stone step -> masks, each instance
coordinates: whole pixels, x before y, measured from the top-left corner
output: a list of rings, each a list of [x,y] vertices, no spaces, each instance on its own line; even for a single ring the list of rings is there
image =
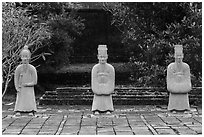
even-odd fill
[[[153,92],[157,91],[158,92],[166,92],[166,89],[164,88],[125,88],[121,87],[121,88],[118,87],[117,89],[116,87],[114,91],[117,92],[125,92],[123,93],[128,92],[134,92],[132,93],[141,92]],[[83,92],[92,93],[92,92],[91,88],[87,87],[80,87],[82,88],[78,87],[76,88],[74,87],[64,87],[60,88],[56,88],[56,92],[60,93],[67,92],[71,93],[73,92],[77,92],[75,91],[79,92]]]
[[[135,92],[130,91],[132,92],[127,91],[123,92],[125,91],[117,90],[119,91],[114,91],[113,95],[112,93],[113,96],[120,95],[130,95],[134,96],[147,95],[165,95],[169,93],[165,92],[157,92],[159,91],[151,92],[146,91],[142,92],[135,91]],[[93,92],[79,91],[65,92],[66,91],[61,92],[60,90],[60,92],[52,91],[46,91],[44,95],[60,96],[69,96],[78,95],[82,95],[87,96],[85,95],[91,96],[89,95],[94,95],[94,93]]]
[[[119,105],[137,105],[143,105],[141,104],[148,105],[158,104],[156,105],[162,104],[166,104],[168,101],[168,92],[164,89],[166,88],[159,88],[139,87],[131,88],[123,87],[117,87],[116,86],[115,91],[112,95],[114,104]],[[61,87],[56,89],[56,91],[46,91],[44,95],[40,98],[40,104],[43,105],[61,105],[65,104],[76,105],[88,105],[92,104],[93,96],[94,95],[90,87]],[[193,104],[200,103],[202,102],[202,89],[201,87],[197,87],[192,89],[192,90],[189,94],[189,102]]]
[[[135,98],[137,99],[133,98],[113,98],[113,101],[114,105],[161,105],[161,104],[165,105],[167,104],[167,100],[162,98],[141,98],[143,99]],[[93,98],[69,98],[65,99],[42,99],[40,103],[40,105],[49,105],[47,104],[52,105],[91,105],[93,100]]]
[[[129,87],[131,88],[123,87],[116,87],[114,91],[117,92],[121,92],[119,93],[123,92],[126,93],[126,92],[130,93],[145,92],[167,92],[166,88],[160,87],[153,87],[155,88],[149,87]],[[59,87],[61,88],[56,88],[56,91],[54,92],[58,93],[62,93],[67,92],[65,93],[69,92],[70,93],[75,92],[73,93],[81,92],[92,93],[92,91],[90,87]],[[200,93],[202,91],[202,87],[196,87],[192,88],[192,89],[190,93]]]

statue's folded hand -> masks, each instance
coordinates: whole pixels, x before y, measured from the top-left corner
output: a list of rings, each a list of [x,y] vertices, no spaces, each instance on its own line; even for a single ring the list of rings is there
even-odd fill
[[[17,89],[17,93],[21,92],[20,91],[20,89]]]
[[[23,86],[26,87],[32,87],[33,85],[33,83],[24,83]]]

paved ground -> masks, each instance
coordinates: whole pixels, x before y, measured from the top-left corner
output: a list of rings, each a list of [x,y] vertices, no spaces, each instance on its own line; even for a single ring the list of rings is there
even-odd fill
[[[91,106],[38,106],[38,111],[35,116],[28,116],[26,113],[19,117],[16,117],[13,112],[13,105],[9,104],[4,104],[2,110],[2,134],[5,135],[65,135],[158,135],[156,134],[171,135],[184,134],[193,135],[202,134],[202,108],[191,107],[191,111],[187,114],[181,113],[181,112],[174,114],[166,111],[166,106],[115,106],[115,111],[110,115],[103,114],[99,115],[93,115],[90,110]]]

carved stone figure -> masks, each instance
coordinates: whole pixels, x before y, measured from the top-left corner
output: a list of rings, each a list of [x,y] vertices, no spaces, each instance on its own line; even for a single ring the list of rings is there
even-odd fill
[[[91,78],[91,87],[94,94],[93,102],[92,106],[92,110],[95,114],[99,114],[101,112],[105,112],[109,114],[113,111],[114,111],[113,105],[112,96],[111,94],[114,92],[115,84],[115,72],[114,67],[110,64],[107,63],[108,56],[107,53],[107,49],[106,45],[99,45],[98,48],[98,57],[99,63],[95,65],[92,69]]]
[[[30,64],[29,63],[29,59],[30,61],[31,54],[27,46],[25,46],[23,50],[22,50],[20,54],[22,62],[22,64],[18,65],[15,71],[14,80],[15,87],[17,91],[17,96],[14,110],[16,113],[16,115],[20,115],[21,112],[29,112],[29,115],[32,115],[37,111],[35,98],[34,87],[37,83],[37,72],[34,66]]]
[[[183,62],[182,60],[184,55],[183,54],[183,49],[182,45],[175,45],[175,49],[174,47],[175,52],[174,56],[176,61],[168,65],[167,70],[167,89],[170,93],[169,95],[169,99],[168,110],[172,111],[175,113],[176,110],[181,111],[190,110],[188,94],[191,90],[191,81],[190,72],[190,68],[188,64]]]

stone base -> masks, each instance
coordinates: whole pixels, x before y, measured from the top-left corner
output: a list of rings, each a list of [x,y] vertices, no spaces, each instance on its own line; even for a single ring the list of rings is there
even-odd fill
[[[114,94],[112,94],[113,101],[113,105],[168,105],[169,97],[167,90],[164,88],[157,88],[137,87],[128,87],[130,88],[124,87],[116,87],[115,90]],[[61,88],[57,88],[56,91],[46,91],[44,95],[40,98],[40,100],[39,104],[42,105],[92,105],[93,97],[94,95],[90,87],[63,87]],[[190,105],[197,105],[202,104],[202,88],[193,88],[191,92],[189,94],[189,101]]]

